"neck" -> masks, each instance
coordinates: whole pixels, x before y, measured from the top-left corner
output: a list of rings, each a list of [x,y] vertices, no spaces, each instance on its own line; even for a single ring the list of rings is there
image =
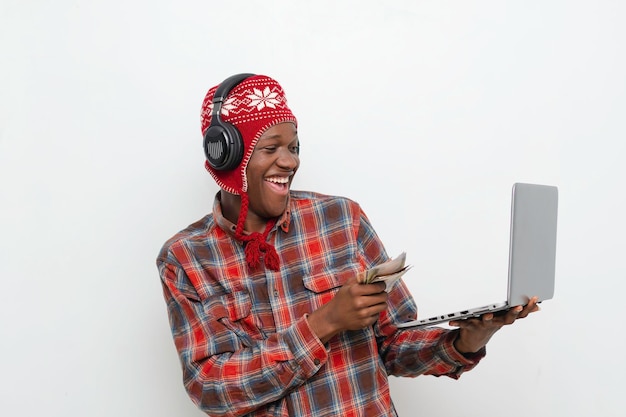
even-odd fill
[[[222,211],[222,215],[231,222],[236,225],[238,224],[239,217],[241,209],[241,197],[227,192],[221,189],[220,194],[220,200]],[[265,231],[267,224],[271,219],[261,217],[248,209],[248,213],[244,222],[244,230],[249,233],[257,232],[262,233]]]
[[[239,214],[241,206],[241,197],[227,192],[223,190],[220,190],[220,203],[223,216],[231,222],[237,224]]]

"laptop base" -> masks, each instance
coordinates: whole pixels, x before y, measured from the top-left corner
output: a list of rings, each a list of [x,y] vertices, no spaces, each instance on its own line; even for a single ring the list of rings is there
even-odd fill
[[[443,315],[434,316],[429,318],[416,320],[408,322],[397,324],[397,328],[418,327],[426,327],[454,320],[458,320],[477,317],[487,313],[495,313],[500,311],[507,310],[511,307],[507,302],[503,302],[499,303],[495,303],[467,310],[463,310]]]

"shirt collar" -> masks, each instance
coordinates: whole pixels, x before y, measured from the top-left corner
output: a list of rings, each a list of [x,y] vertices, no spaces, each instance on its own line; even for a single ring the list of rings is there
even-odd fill
[[[220,192],[218,191],[215,197],[213,207],[213,215],[218,226],[228,234],[234,237],[236,225],[223,216],[222,212],[220,196]],[[292,200],[290,194],[288,197],[287,208],[279,218],[276,223],[275,227],[280,227],[283,232],[288,233],[291,220]],[[244,230],[243,234],[247,235],[250,233]]]

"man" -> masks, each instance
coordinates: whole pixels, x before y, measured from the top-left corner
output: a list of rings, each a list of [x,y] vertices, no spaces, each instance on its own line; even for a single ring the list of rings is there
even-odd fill
[[[175,344],[180,357],[186,390],[197,406],[211,416],[395,416],[387,376],[443,375],[456,378],[476,365],[485,354],[485,344],[498,329],[538,309],[533,298],[526,307],[519,306],[496,318],[490,313],[480,318],[450,323],[460,328],[397,329],[396,324],[417,318],[415,302],[401,279],[386,293],[384,283],[360,284],[357,278],[367,269],[390,258],[360,206],[349,199],[289,189],[299,166],[299,142],[296,118],[288,107],[283,89],[272,77],[246,74],[233,76],[209,90],[203,102],[201,118],[207,169],[220,187],[211,213],[166,241],[157,260]]]

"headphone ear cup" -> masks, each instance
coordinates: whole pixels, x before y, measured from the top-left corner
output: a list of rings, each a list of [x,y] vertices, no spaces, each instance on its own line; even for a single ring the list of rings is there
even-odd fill
[[[236,127],[228,123],[221,122],[217,124],[212,124],[206,131],[204,135],[204,148],[205,156],[210,166],[217,171],[226,171],[234,169],[238,167],[243,157],[243,150],[244,146],[240,133]]]
[[[238,167],[242,160],[244,151],[244,143],[241,134],[237,128],[230,123],[221,120],[220,115],[222,106],[228,95],[235,87],[246,79],[255,75],[250,73],[234,74],[225,80],[217,87],[212,101],[214,106],[212,113],[212,119],[209,128],[205,131],[204,136],[203,143],[205,155],[208,163],[211,168],[218,171],[225,171],[232,170]]]

